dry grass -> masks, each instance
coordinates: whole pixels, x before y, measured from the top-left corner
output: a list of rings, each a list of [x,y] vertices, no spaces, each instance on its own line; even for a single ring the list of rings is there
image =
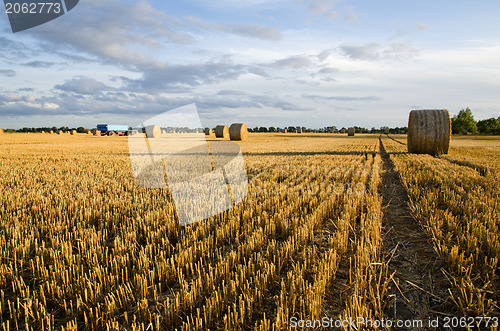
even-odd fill
[[[202,329],[255,330],[288,329],[290,318],[384,317],[383,307],[388,278],[381,252],[382,201],[378,191],[381,176],[378,135],[302,134],[250,134],[247,140],[239,143],[243,150],[249,182],[248,196],[234,208],[217,216],[186,227],[179,227],[169,190],[140,188],[133,181],[126,137],[98,139],[85,135],[4,135],[0,141],[0,230],[0,324],[6,329],[150,329],[181,330]],[[496,220],[489,216],[498,213],[498,188],[469,168],[424,155],[410,155],[401,151],[405,146],[386,138],[394,161],[414,202],[413,211],[434,237],[440,255],[449,262],[448,274],[460,290],[454,300],[467,312],[496,313],[498,294],[495,258],[498,253]],[[448,210],[440,208],[446,202]]]

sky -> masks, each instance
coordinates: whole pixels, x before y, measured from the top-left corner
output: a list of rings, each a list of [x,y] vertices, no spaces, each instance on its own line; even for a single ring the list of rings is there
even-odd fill
[[[471,1],[341,0],[249,0],[245,1],[213,0],[209,1],[81,0],[77,6],[61,17],[32,29],[13,33],[5,11],[0,12],[0,128],[61,126],[94,128],[97,123],[134,125],[168,110],[195,103],[204,126],[245,122],[249,126],[303,126],[312,128],[360,126],[370,128],[406,126],[410,109],[447,108],[452,115],[469,106],[477,120],[500,116],[500,2],[496,0]]]

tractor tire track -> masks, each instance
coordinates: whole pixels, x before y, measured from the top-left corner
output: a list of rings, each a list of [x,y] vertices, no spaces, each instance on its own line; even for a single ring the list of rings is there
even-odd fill
[[[383,248],[385,256],[385,261],[388,265],[389,273],[392,277],[388,290],[385,311],[388,317],[394,320],[423,320],[423,327],[394,328],[400,330],[417,330],[436,329],[426,327],[429,319],[441,318],[450,314],[451,301],[448,290],[451,286],[442,272],[443,263],[434,250],[431,239],[425,233],[418,221],[412,217],[407,193],[393,164],[380,138],[380,150],[383,162],[382,184],[379,192],[383,198]]]

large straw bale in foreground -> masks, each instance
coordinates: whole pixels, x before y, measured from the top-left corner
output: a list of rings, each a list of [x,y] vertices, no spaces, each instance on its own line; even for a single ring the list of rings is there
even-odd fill
[[[347,131],[348,131],[348,136],[354,136],[355,134],[355,128],[353,127],[349,127]]]
[[[234,123],[229,127],[230,140],[242,140],[242,141],[247,139],[248,133],[247,127],[245,123]]]
[[[215,136],[218,138],[229,138],[229,128],[225,125],[217,125],[215,129]]]
[[[451,123],[448,110],[444,109],[426,109],[422,110],[412,110],[409,114],[407,144],[409,153],[426,154],[436,155],[439,154],[447,154],[449,149],[451,128]]]
[[[150,125],[145,128],[147,138],[159,138],[161,135],[161,130],[159,126],[157,125]]]

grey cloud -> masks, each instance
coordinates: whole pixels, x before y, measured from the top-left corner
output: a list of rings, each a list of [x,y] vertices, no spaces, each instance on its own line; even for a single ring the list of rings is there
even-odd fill
[[[376,101],[381,100],[381,98],[376,96],[357,97],[355,96],[331,96],[311,95],[301,95],[305,98],[317,101],[350,101],[366,101],[364,102],[372,101]]]
[[[209,63],[185,65],[169,65],[162,68],[145,68],[143,72],[143,77],[139,79],[132,79],[121,77],[120,78],[126,85],[126,87],[135,91],[162,92],[187,91],[191,88],[198,86],[218,83],[225,80],[232,80],[236,79],[242,74],[248,72],[246,66],[223,62],[209,62]]]
[[[0,75],[6,76],[9,77],[14,77],[16,75],[16,71],[11,69],[1,69],[0,71]]]
[[[55,62],[41,61],[29,61],[31,62],[24,63],[21,65],[37,68],[49,68],[57,64]]]
[[[410,59],[417,55],[418,51],[410,45],[406,43],[392,43],[385,45],[378,42],[369,43],[360,45],[358,44],[344,44],[340,46],[340,49],[345,55],[354,60],[405,60]]]
[[[282,39],[281,33],[275,28],[262,26],[253,25],[233,24],[225,25],[225,31],[229,32],[243,36],[251,37],[259,39],[274,41],[278,41]]]
[[[53,86],[57,89],[68,92],[72,92],[80,94],[93,94],[109,88],[109,87],[102,83],[94,79],[82,76],[78,76],[80,77],[76,77],[69,81],[67,81],[63,84]]]
[[[320,74],[324,74],[337,73],[339,72],[339,69],[337,68],[326,67],[321,69],[316,73]]]
[[[314,64],[308,56],[294,56],[279,60],[278,60],[266,66],[276,69],[283,69],[285,68],[298,69],[312,66]]]
[[[272,27],[265,26],[259,25],[241,24],[227,23],[216,23],[205,21],[199,18],[195,17],[188,17],[187,20],[194,25],[200,28],[207,29],[216,30],[227,33],[234,34],[242,36],[265,40],[278,41],[282,39],[282,35],[276,28]]]
[[[242,95],[246,95],[249,94],[243,91],[231,90],[222,90],[218,92],[217,95],[236,95],[240,96]]]
[[[58,31],[64,31],[64,33],[54,33],[52,24],[43,25],[36,29],[32,29],[28,32],[40,40],[49,42],[44,45],[46,49],[52,52],[62,52],[69,47],[95,55],[113,64],[131,65],[150,64],[154,62],[146,53],[140,50],[141,47],[156,49],[162,48],[165,42],[180,44],[186,44],[191,42],[192,38],[189,34],[176,32],[173,27],[179,23],[167,15],[155,9],[146,1],[125,4],[116,0],[103,1],[89,0],[78,5],[78,15],[74,14],[74,19],[58,21]],[[136,28],[140,26],[140,31]]]
[[[19,92],[33,92],[34,90],[33,88],[29,88],[25,87],[27,88],[20,88],[16,90]]]

